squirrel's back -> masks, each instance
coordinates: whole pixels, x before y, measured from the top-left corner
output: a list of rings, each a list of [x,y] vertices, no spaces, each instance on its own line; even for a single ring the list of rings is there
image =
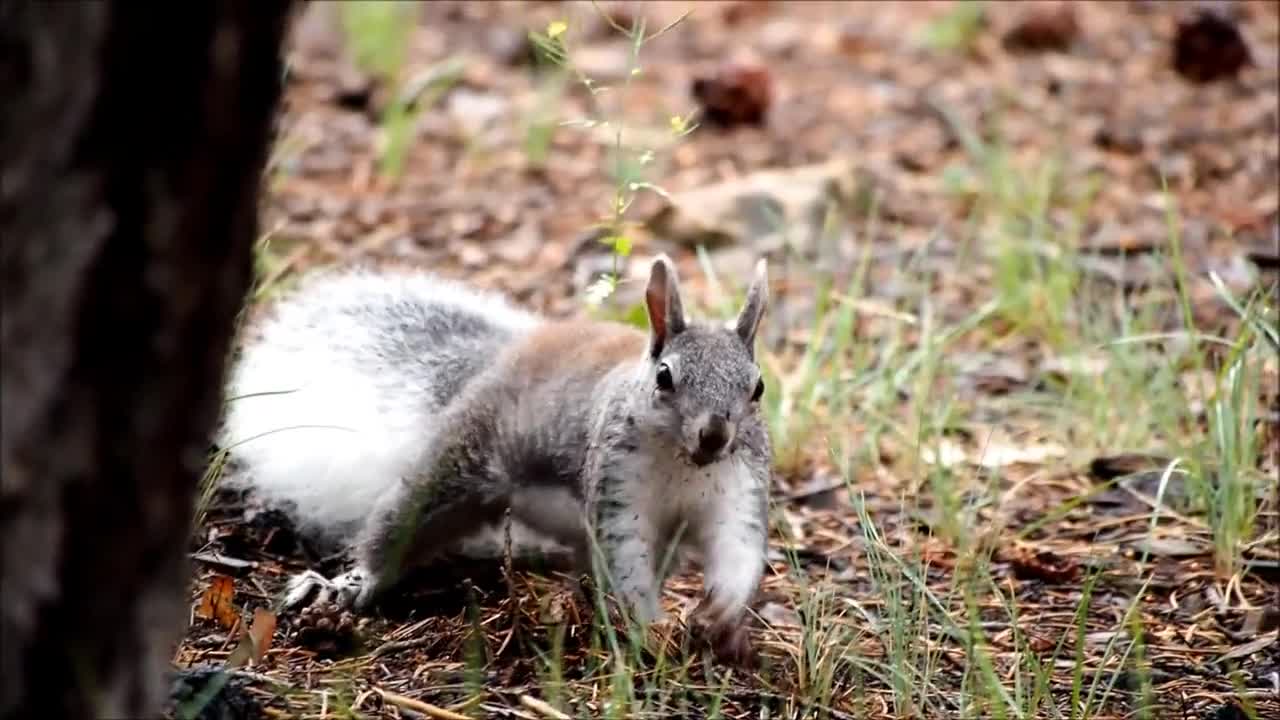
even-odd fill
[[[513,341],[539,327],[541,318],[511,305],[497,294],[483,292],[422,272],[357,270],[319,273],[277,302],[232,365],[220,445],[229,449],[236,469],[232,482],[249,485],[268,504],[286,506],[304,528],[342,535],[356,529],[377,498],[413,465],[442,408]]]

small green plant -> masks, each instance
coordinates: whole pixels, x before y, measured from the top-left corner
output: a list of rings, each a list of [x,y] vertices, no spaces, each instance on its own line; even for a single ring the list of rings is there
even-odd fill
[[[415,77],[411,87],[405,71],[410,39],[420,5],[392,0],[353,0],[339,4],[341,20],[349,50],[356,65],[383,84],[388,98],[380,119],[382,135],[378,152],[380,174],[389,180],[396,181],[402,174],[418,112],[430,106],[460,79],[464,66],[459,58],[451,58]]]
[[[1267,480],[1258,468],[1260,448],[1258,426],[1261,410],[1259,400],[1261,393],[1259,370],[1266,353],[1276,352],[1275,325],[1268,326],[1255,310],[1256,301],[1243,308],[1218,280],[1215,285],[1242,317],[1242,330],[1215,379],[1215,387],[1206,409],[1208,429],[1206,456],[1212,458],[1213,464],[1200,463],[1198,482],[1194,483],[1207,501],[1209,526],[1212,530],[1217,568],[1223,577],[1231,577],[1238,568],[1241,547],[1253,538],[1262,488],[1266,487]]]
[[[961,0],[949,11],[926,25],[921,33],[921,41],[927,47],[941,51],[957,51],[966,50],[974,44],[985,23],[985,5],[979,0]]]
[[[613,256],[613,265],[610,272],[602,274],[585,292],[585,300],[590,308],[597,309],[613,294],[621,280],[620,263],[631,255],[634,240],[627,214],[639,192],[648,191],[666,195],[662,188],[644,179],[644,171],[654,162],[654,149],[634,147],[623,139],[627,136],[625,120],[609,117],[601,100],[605,94],[616,89],[625,94],[633,79],[644,73],[639,59],[642,48],[671,30],[687,17],[688,12],[655,32],[649,33],[645,18],[641,16],[630,29],[621,25],[593,1],[592,5],[614,30],[623,35],[629,42],[628,66],[621,88],[613,88],[588,78],[573,64],[569,41],[571,34],[568,22],[561,20],[550,22],[544,32],[530,31],[530,38],[544,60],[572,74],[588,93],[594,109],[592,117],[567,121],[561,124],[589,130],[612,131],[611,171],[616,185],[609,209],[600,222],[601,243],[608,246]],[[694,130],[689,117],[671,116],[671,133],[679,139]]]

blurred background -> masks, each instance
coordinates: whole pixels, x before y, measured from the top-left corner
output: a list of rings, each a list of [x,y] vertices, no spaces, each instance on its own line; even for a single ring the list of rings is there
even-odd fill
[[[597,223],[624,219],[637,254],[703,245],[728,276],[739,275],[754,252],[788,253],[832,269],[869,245],[877,256],[931,248],[924,257],[989,286],[980,269],[953,264],[957,252],[999,250],[1000,243],[1079,249],[1092,276],[1142,280],[1141,255],[1169,248],[1167,188],[1179,214],[1185,255],[1214,266],[1234,287],[1245,281],[1249,252],[1275,253],[1277,210],[1277,12],[1273,3],[738,2],[555,2],[311,3],[294,33],[289,56],[288,99],[273,163],[267,225],[272,231],[268,261],[278,275],[314,261],[389,258],[467,274],[477,282],[498,284],[551,311],[609,267],[609,247],[588,241]],[[630,187],[637,182],[654,184],[670,195]],[[560,29],[550,44],[528,38]]]

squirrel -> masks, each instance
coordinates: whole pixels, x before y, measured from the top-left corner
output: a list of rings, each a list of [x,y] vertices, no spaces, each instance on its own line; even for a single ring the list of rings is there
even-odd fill
[[[772,449],[758,406],[765,386],[755,358],[755,338],[768,302],[766,262],[759,260],[737,319],[724,325],[685,318],[676,269],[667,255],[653,259],[644,295],[649,331],[612,321],[548,319],[520,308],[500,296],[420,271],[354,271],[320,273],[278,303],[256,339],[244,344],[230,371],[221,439],[241,469],[240,479],[265,501],[289,506],[301,527],[344,540],[355,568],[331,580],[309,570],[289,580],[285,606],[302,603],[315,589],[361,611],[413,569],[493,530],[509,511],[519,544],[567,547],[575,567],[603,582],[643,626],[664,619],[660,598],[665,578],[690,559],[702,565],[705,592],[694,616],[724,645],[745,643],[741,624],[765,570]]]

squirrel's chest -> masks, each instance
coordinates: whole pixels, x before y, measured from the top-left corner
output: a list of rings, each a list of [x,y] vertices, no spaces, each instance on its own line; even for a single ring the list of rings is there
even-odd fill
[[[647,517],[656,527],[669,528],[682,524],[691,529],[716,513],[717,509],[748,492],[751,478],[739,458],[732,455],[717,463],[699,467],[681,458],[657,453],[637,453],[632,457],[615,460],[611,472],[602,480],[612,486],[600,489],[602,493],[621,500],[633,511]]]

